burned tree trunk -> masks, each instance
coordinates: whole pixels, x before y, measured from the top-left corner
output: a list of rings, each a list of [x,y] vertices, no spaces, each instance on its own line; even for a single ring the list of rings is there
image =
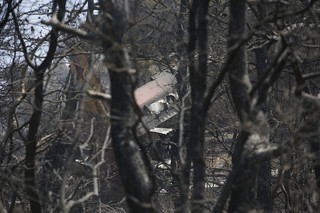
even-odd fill
[[[261,164],[258,172],[257,189],[257,202],[260,207],[269,213],[272,209],[271,192],[271,162],[272,161],[268,160]],[[266,46],[264,46],[259,48],[255,49],[254,53],[255,53],[256,61],[257,81],[265,75],[267,71],[268,53]],[[258,13],[256,17],[260,23],[267,15],[267,6],[261,3],[257,5],[257,9]],[[269,110],[265,102],[262,106],[262,111],[267,115]],[[258,96],[262,96],[264,92],[261,86],[258,91]]]
[[[247,160],[245,155],[249,155],[255,145],[255,141],[249,141],[254,132],[253,128],[258,128],[254,125],[257,125],[256,119],[257,113],[252,110],[249,92],[251,88],[247,67],[247,55],[246,48],[243,42],[245,30],[247,5],[246,1],[242,0],[231,0],[230,5],[230,13],[229,38],[228,45],[229,51],[234,49],[233,57],[229,59],[230,66],[229,69],[229,78],[233,101],[242,127],[241,133],[237,139],[234,152],[232,157],[233,169],[237,174],[233,183],[231,191],[231,195],[228,212],[247,212],[255,207],[255,185],[257,174],[257,165],[252,164]]]
[[[207,42],[208,39],[207,34],[207,22],[208,24],[207,16],[209,4],[209,1],[193,1],[190,11],[189,20],[189,34],[190,38],[188,47],[189,69],[190,73],[191,95],[192,103],[190,119],[190,140],[188,146],[188,155],[190,155],[191,162],[193,162],[193,185],[191,211],[194,212],[203,212],[204,208],[203,204],[201,204],[204,198],[205,188],[205,170],[204,147],[204,143],[205,121],[207,110],[204,109],[204,104],[206,89],[207,59],[208,55]],[[199,60],[197,64],[195,57],[197,52],[199,55]]]
[[[230,187],[231,195],[228,212],[247,212],[256,208],[256,203],[257,188],[256,184],[258,177],[259,168],[267,170],[263,176],[264,181],[268,181],[270,172],[270,163],[266,162],[260,167],[261,161],[256,160],[259,153],[266,152],[272,147],[269,144],[269,126],[261,106],[264,102],[267,96],[267,92],[271,85],[278,77],[279,71],[284,64],[283,58],[279,61],[275,62],[274,72],[270,75],[270,79],[259,78],[258,82],[252,89],[249,77],[247,65],[247,54],[245,44],[245,33],[247,6],[246,0],[231,0],[230,5],[230,22],[228,46],[230,54],[229,63],[229,78],[233,101],[240,121],[241,128],[241,132],[235,143],[234,153],[232,157],[233,169],[229,178],[232,183]],[[265,52],[259,52],[257,64],[261,66],[261,60],[265,61]],[[270,190],[265,186],[262,191],[269,193],[268,197],[260,198],[264,202],[269,202],[270,198]],[[258,89],[258,97],[253,96]],[[281,50],[280,55],[283,53]]]
[[[27,141],[25,145],[26,146],[25,169],[25,188],[28,200],[29,200],[30,206],[32,212],[41,212],[40,196],[37,187],[36,177],[35,170],[36,170],[35,165],[35,161],[37,145],[37,140],[36,138],[40,122],[42,112],[43,92],[43,82],[44,70],[39,70],[36,74],[36,82],[35,80],[36,86],[34,96],[34,102],[33,111],[32,115],[30,119],[29,131],[28,132]]]
[[[182,140],[186,145],[189,139],[188,135],[189,129],[189,122],[190,113],[186,106],[187,106],[189,101],[188,84],[188,73],[187,50],[186,33],[184,32],[184,28],[187,22],[186,15],[188,4],[188,0],[182,0],[180,6],[179,16],[177,17],[177,21],[178,29],[176,35],[177,46],[178,64],[178,69],[176,74],[177,84],[177,91],[180,98],[179,126],[174,134],[173,139],[176,145],[171,147],[171,165],[172,169],[176,174],[172,174],[172,184],[176,191],[176,192],[173,196],[175,208],[178,213],[182,213],[187,212],[188,191],[189,181],[189,168],[186,168],[184,162],[181,162],[186,159],[180,159],[179,153],[182,149],[181,144]]]
[[[271,161],[267,160],[260,166],[258,174],[257,189],[257,201],[260,206],[264,209],[264,211],[270,212],[272,210],[271,197]],[[262,47],[255,50],[256,60],[256,66],[258,79],[262,77],[267,71],[267,61],[268,55],[266,47]],[[268,109],[265,103],[262,107],[262,111],[267,114]],[[258,96],[262,94],[261,87],[258,92]]]
[[[36,176],[36,164],[35,164],[37,145],[37,134],[39,129],[42,112],[43,96],[43,81],[45,72],[50,66],[54,57],[56,51],[58,40],[58,30],[54,27],[51,32],[50,39],[50,44],[46,58],[43,61],[39,66],[35,66],[28,57],[27,52],[22,36],[21,36],[16,16],[13,10],[12,14],[18,36],[24,47],[24,52],[26,60],[29,66],[33,68],[36,80],[34,82],[35,87],[34,92],[34,100],[33,111],[29,123],[29,128],[26,142],[25,143],[26,150],[25,159],[24,181],[27,198],[30,204],[31,212],[42,212],[42,209],[37,185]],[[54,4],[53,11],[53,15],[55,15],[60,22],[64,18],[66,0],[62,0],[57,3]]]
[[[102,40],[105,58],[105,64],[109,70],[111,86],[111,93],[112,97],[111,104],[111,133],[112,143],[119,171],[127,196],[127,202],[131,212],[155,212],[152,203],[152,197],[155,190],[155,182],[150,163],[143,148],[138,142],[134,134],[136,121],[134,111],[135,107],[133,93],[132,74],[130,74],[124,50],[121,45],[122,35],[125,28],[124,22],[125,14],[114,6],[111,1],[106,0],[99,3],[104,13],[103,24],[100,29],[103,33]]]

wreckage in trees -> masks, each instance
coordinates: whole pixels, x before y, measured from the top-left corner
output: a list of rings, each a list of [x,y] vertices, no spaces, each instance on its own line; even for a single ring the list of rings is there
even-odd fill
[[[142,136],[148,131],[163,134],[167,134],[173,130],[172,126],[167,126],[163,124],[178,114],[177,104],[178,100],[178,96],[175,90],[176,78],[172,75],[170,71],[164,71],[159,74],[153,77],[153,80],[135,90],[134,94],[135,96],[136,102],[142,111],[144,116],[142,117],[143,124],[138,126],[137,131],[138,136]]]
[[[63,171],[68,158],[72,156],[72,166],[70,166],[72,177],[77,177],[69,181],[81,180],[82,176],[90,176],[91,169],[86,165],[89,163],[104,161],[105,162],[99,169],[97,173],[101,179],[101,187],[99,192],[103,198],[100,202],[107,203],[117,203],[121,201],[125,195],[122,189],[113,151],[110,142],[105,146],[108,131],[110,124],[109,117],[110,95],[108,95],[109,87],[109,82],[107,71],[104,66],[100,66],[98,60],[90,58],[90,55],[77,46],[71,45],[68,50],[69,60],[68,62],[70,69],[65,65],[58,66],[56,80],[61,81],[64,86],[64,106],[61,110],[61,138],[50,145],[43,161],[48,162],[45,167],[45,172],[46,176],[43,177],[43,187],[57,194],[59,190],[59,180],[47,178],[53,176],[55,176],[52,171]],[[176,124],[174,117],[178,114],[177,104],[179,99],[175,90],[176,84],[176,79],[170,71],[163,71],[155,76],[147,83],[138,88],[134,92],[135,100],[139,110],[142,112],[141,123],[137,126],[136,131],[143,144],[147,145],[146,136],[152,135],[154,141],[159,141],[157,144],[159,153],[165,153],[166,141],[169,140],[168,134],[173,131]],[[104,149],[103,158],[100,151]],[[81,169],[76,168],[83,168],[81,174]]]
[[[173,131],[174,125],[166,125],[168,120],[169,120],[178,114],[177,101],[178,103],[179,98],[175,88],[177,82],[175,77],[169,70],[165,70],[151,77],[150,81],[135,90],[134,94],[136,102],[143,114],[142,123],[137,126],[137,136],[144,136],[148,131],[161,134],[166,134]],[[99,76],[102,72],[98,73],[94,70],[88,71],[90,62],[89,55],[85,55],[78,47],[73,47],[71,51],[74,54],[70,57],[71,73],[74,77],[75,88],[82,88],[85,82],[88,81],[88,87],[89,91],[95,91],[99,93],[107,93],[109,85],[109,80],[107,75],[104,75],[101,80]],[[89,99],[83,103],[85,103],[85,111],[89,111],[96,115],[107,113],[109,104],[108,101],[101,104],[101,99],[95,99],[91,93],[87,93],[91,96],[86,98]],[[89,79],[87,74],[91,72]],[[103,97],[110,97],[108,94]],[[102,84],[107,83],[107,86]]]

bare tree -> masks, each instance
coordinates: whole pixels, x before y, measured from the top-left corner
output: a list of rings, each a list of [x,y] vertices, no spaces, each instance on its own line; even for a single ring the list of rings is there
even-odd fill
[[[25,44],[20,32],[19,28],[19,24],[14,11],[12,11],[12,16],[15,23],[16,31],[20,40],[24,53],[25,58],[27,63],[34,71],[36,79],[34,83],[35,87],[34,94],[34,101],[33,112],[30,119],[29,124],[29,129],[27,139],[25,144],[26,148],[25,167],[25,178],[24,182],[25,184],[27,197],[30,203],[30,208],[32,212],[42,212],[41,208],[40,199],[37,189],[36,177],[35,170],[35,160],[37,144],[37,134],[40,123],[41,116],[42,112],[43,94],[43,81],[45,72],[50,65],[54,57],[57,46],[58,33],[57,29],[53,28],[50,37],[50,44],[48,52],[46,57],[43,61],[39,66],[34,65],[30,60],[28,54]],[[61,21],[63,19],[65,11],[65,1],[59,1],[59,4],[56,3],[52,13],[57,19]]]
[[[142,0],[134,1],[88,0],[39,2],[27,1],[2,1],[0,8],[0,114],[1,118],[0,127],[0,211],[7,212],[174,212],[239,212],[262,211],[319,212],[319,71],[319,1],[247,1],[243,0],[199,1]],[[159,91],[159,96],[152,89]]]
[[[103,1],[100,4],[105,22],[100,28],[103,33],[102,42],[104,49],[105,63],[109,70],[111,85],[111,93],[112,97],[111,104],[111,132],[112,142],[119,170],[127,195],[127,201],[131,211],[140,212],[154,212],[152,204],[152,198],[155,188],[155,182],[150,163],[144,151],[139,151],[144,149],[138,142],[134,133],[136,122],[134,115],[135,103],[133,93],[132,77],[129,71],[128,63],[125,55],[125,51],[121,45],[122,38],[125,26],[125,16],[124,11],[119,10],[111,1]],[[111,15],[112,20],[106,16]]]

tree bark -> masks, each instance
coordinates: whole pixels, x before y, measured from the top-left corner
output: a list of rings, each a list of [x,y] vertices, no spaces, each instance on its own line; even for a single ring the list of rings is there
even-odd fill
[[[34,67],[34,71],[36,79],[35,82],[34,99],[33,112],[30,119],[29,124],[29,129],[27,137],[27,140],[25,144],[26,148],[25,165],[25,172],[24,170],[25,177],[24,181],[27,198],[30,204],[31,212],[42,212],[40,198],[37,185],[35,170],[35,163],[37,144],[37,135],[40,123],[42,111],[43,95],[43,82],[44,74],[46,70],[51,64],[52,60],[53,60],[57,45],[58,32],[54,27],[51,32],[50,43],[49,49],[46,57],[42,63],[38,67]],[[65,11],[65,0],[63,1],[59,1],[58,5],[57,17],[60,22],[63,19]],[[53,14],[56,10],[56,8],[53,8]]]
[[[251,116],[249,90],[251,89],[251,85],[248,74],[247,65],[247,54],[245,45],[241,44],[245,31],[246,20],[247,4],[245,0],[230,0],[230,15],[229,36],[228,45],[229,51],[236,47],[233,57],[229,59],[230,66],[229,69],[229,78],[233,101],[242,126],[248,125],[251,119],[249,118]],[[246,152],[245,146],[250,136],[249,129],[243,129],[237,139],[233,156],[232,155],[233,169],[238,173],[231,190],[231,195],[228,212],[247,212],[254,208],[255,195],[256,169],[242,157],[244,152]]]
[[[269,160],[261,164],[258,174],[257,191],[257,201],[258,203],[262,208],[265,212],[271,212],[272,208],[271,191],[271,161]],[[267,68],[267,63],[268,55],[266,47],[263,47],[255,50],[256,60],[256,66],[258,79],[260,79],[265,72],[266,74]],[[268,109],[265,103],[262,108],[262,112],[266,113]],[[261,91],[261,86],[258,92],[258,96],[263,95],[263,91]]]
[[[248,93],[251,87],[248,74],[247,65],[247,56],[246,49],[245,45],[239,43],[241,43],[244,36],[245,30],[246,19],[247,5],[246,1],[242,0],[230,0],[230,17],[229,30],[229,34],[228,47],[230,52],[232,48],[236,48],[235,52],[229,62],[229,77],[231,90],[233,99],[238,116],[241,122],[245,121],[248,112],[250,100],[249,99]],[[241,46],[236,47],[237,45]]]
[[[190,121],[190,141],[188,147],[188,152],[193,163],[193,185],[191,211],[194,212],[203,212],[204,208],[203,202],[205,190],[205,170],[204,147],[204,143],[205,121],[207,110],[204,110],[204,102],[206,90],[206,84],[207,62],[208,55],[207,42],[208,38],[207,33],[207,26],[208,22],[207,17],[209,4],[209,0],[205,1],[193,1],[190,12],[189,21],[189,34],[190,38],[188,48],[190,78],[192,103]],[[195,57],[197,51],[199,55],[199,61],[196,65]]]
[[[39,126],[42,112],[43,92],[43,73],[39,73],[36,78],[36,86],[34,96],[34,101],[33,112],[29,122],[30,123],[29,128],[26,145],[25,169],[25,181],[24,179],[26,193],[30,204],[31,212],[41,212],[41,208],[40,197],[37,188],[36,178],[35,171],[35,162],[37,142],[36,136],[38,131]]]
[[[116,8],[110,0],[100,1],[104,16],[103,23],[100,30],[105,34],[101,37],[104,49],[105,63],[108,68],[110,76],[112,101],[111,99],[111,133],[112,143],[119,171],[127,196],[127,202],[131,212],[155,212],[152,203],[152,199],[155,189],[155,181],[151,167],[150,162],[147,157],[143,147],[139,144],[134,134],[135,122],[135,116],[134,111],[135,107],[133,93],[133,87],[124,50],[121,45],[122,35],[125,28],[124,23],[121,19],[125,18],[123,13]],[[107,16],[112,15],[112,20]]]
[[[185,166],[180,160],[185,160],[180,158],[179,153],[181,148],[179,148],[179,141],[183,140],[185,145],[189,143],[188,131],[189,127],[190,111],[182,108],[188,106],[189,101],[188,86],[188,73],[187,69],[188,65],[187,58],[187,47],[186,36],[184,31],[184,27],[187,21],[186,16],[188,4],[188,0],[182,0],[180,4],[180,10],[178,15],[177,20],[178,29],[176,34],[178,62],[178,70],[176,74],[177,84],[177,91],[180,98],[180,106],[179,121],[184,123],[176,125],[179,125],[173,137],[173,141],[175,142],[176,146],[172,146],[171,151],[171,164],[173,171],[177,174],[173,174],[172,179],[173,177],[172,183],[175,188],[177,192],[174,196],[174,200],[175,210],[178,213],[184,213],[188,211],[188,206],[189,176],[190,168]]]
[[[134,119],[132,100],[132,96],[130,99],[130,90],[132,90],[130,83],[128,72],[119,72],[109,69],[111,84],[111,92],[112,96],[111,107],[111,131],[112,143],[117,163],[124,187],[127,194],[127,201],[131,212],[154,212],[151,204],[152,197],[155,190],[155,183],[152,174],[151,167],[148,163],[146,157],[134,137],[132,130]],[[119,63],[118,68],[124,68]],[[119,52],[115,54],[122,55]]]
[[[261,164],[258,172],[257,191],[257,202],[260,207],[266,212],[272,212],[271,187],[271,162],[272,161],[268,160]],[[262,46],[264,47],[259,48],[254,51],[256,58],[257,80],[261,78],[267,71],[268,52],[266,46]],[[267,6],[262,3],[257,5],[258,13],[257,19],[260,23],[267,15]],[[269,110],[265,102],[262,107],[262,110],[265,114]],[[258,91],[258,96],[263,96],[264,92],[261,86]]]

